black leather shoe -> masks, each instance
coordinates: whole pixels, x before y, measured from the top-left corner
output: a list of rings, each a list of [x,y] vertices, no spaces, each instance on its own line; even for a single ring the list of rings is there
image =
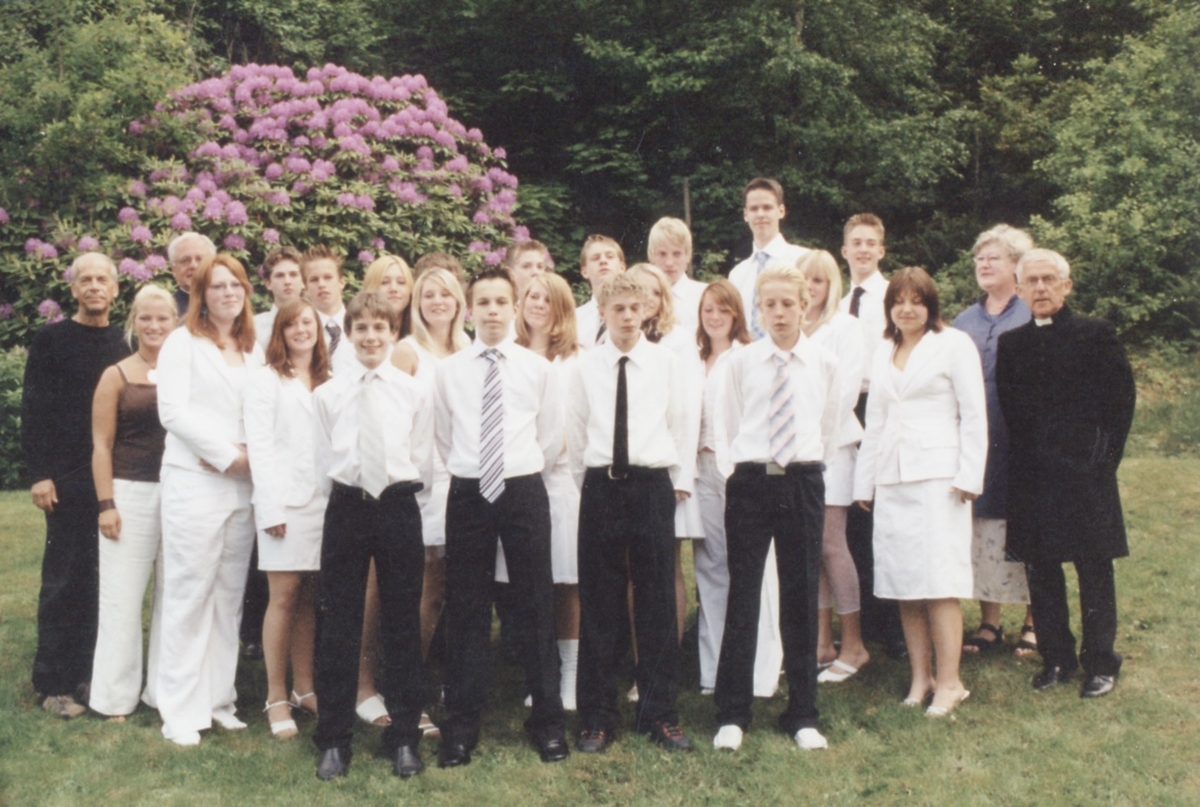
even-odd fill
[[[601,729],[584,729],[580,734],[576,743],[577,750],[582,753],[601,753],[612,743],[613,738],[612,732]]]
[[[1089,675],[1086,679],[1081,689],[1080,698],[1096,698],[1104,696],[1111,692],[1115,685],[1116,675]]]
[[[908,648],[903,638],[887,640],[884,644],[885,653],[889,659],[896,660],[904,660],[908,658]]]
[[[398,747],[395,753],[393,773],[401,778],[409,778],[424,771],[424,765],[415,744]]]
[[[569,756],[569,747],[563,732],[557,732],[540,738],[536,743],[541,760],[547,763],[556,762],[564,760]]]
[[[657,744],[669,750],[682,751],[693,751],[693,745],[678,724],[658,721],[648,733],[651,740]]]
[[[443,740],[439,752],[438,764],[440,768],[447,768],[465,766],[471,762],[471,750],[466,743]]]
[[[329,780],[336,777],[347,775],[351,754],[349,749],[342,749],[335,747],[322,751],[317,765],[316,772],[317,777],[322,780]]]
[[[1064,682],[1070,678],[1074,671],[1074,668],[1066,668],[1059,666],[1048,665],[1043,668],[1043,670],[1032,679],[1032,685],[1035,690],[1042,691]]]

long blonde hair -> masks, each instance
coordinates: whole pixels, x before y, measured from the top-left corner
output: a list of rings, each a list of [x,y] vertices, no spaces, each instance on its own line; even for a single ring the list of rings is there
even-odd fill
[[[520,298],[520,306],[516,320],[517,344],[526,347],[530,347],[531,335],[524,317],[524,309],[525,301],[535,284],[540,285],[546,292],[549,299],[550,323],[547,332],[549,342],[546,358],[552,361],[557,357],[567,358],[576,354],[578,350],[578,341],[576,327],[574,296],[568,283],[560,276],[551,272],[545,272],[532,276]]]
[[[166,302],[178,322],[179,314],[177,304],[173,294],[162,287],[155,284],[148,284],[141,287],[133,299],[124,328],[124,334],[126,343],[132,351],[135,332],[135,322],[140,305],[155,300]]]
[[[814,331],[833,318],[838,311],[842,293],[842,278],[837,262],[831,253],[824,250],[812,250],[797,261],[796,266],[804,275],[807,280],[816,277],[823,277],[828,283],[827,295],[819,316],[815,321],[805,324],[806,332]]]
[[[657,342],[672,330],[677,323],[674,311],[674,304],[671,284],[664,273],[654,265],[647,263],[639,263],[630,267],[626,273],[632,276],[643,275],[649,278],[658,285],[660,291],[661,303],[657,316],[646,320],[643,324],[643,331],[651,342]],[[653,294],[652,289],[647,288],[647,294]]]
[[[391,255],[384,255],[371,262],[365,270],[361,287],[361,291],[380,291],[384,276],[391,267],[398,266],[410,293],[409,303],[401,313],[400,339],[412,332],[412,317],[413,301],[415,294],[413,272],[407,263],[399,256]]]
[[[421,311],[421,299],[426,285],[435,284],[441,286],[450,292],[456,302],[456,312],[450,329],[451,354],[467,347],[469,342],[464,329],[466,302],[461,285],[451,272],[440,267],[432,267],[423,271],[416,279],[409,308],[413,311],[412,322],[412,335],[421,346],[436,353],[441,349],[435,349],[435,342]]]

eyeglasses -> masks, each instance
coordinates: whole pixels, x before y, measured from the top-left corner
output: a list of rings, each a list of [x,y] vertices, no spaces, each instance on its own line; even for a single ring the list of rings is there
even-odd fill
[[[242,290],[241,284],[237,283],[222,283],[209,286],[209,291],[215,291],[222,294],[234,290]]]

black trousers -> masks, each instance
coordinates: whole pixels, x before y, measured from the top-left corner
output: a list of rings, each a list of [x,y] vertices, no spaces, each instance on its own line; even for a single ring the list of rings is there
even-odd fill
[[[753,677],[764,565],[772,538],[775,542],[780,590],[780,626],[789,696],[788,706],[779,719],[781,728],[790,735],[803,728],[816,728],[818,585],[824,514],[824,485],[820,463],[789,466],[785,475],[766,475],[763,465],[739,464],[727,482],[725,519],[730,586],[715,692],[719,725],[750,726],[753,700]]]
[[[32,680],[34,690],[44,696],[74,694],[79,685],[90,683],[97,634],[99,597],[98,562],[98,509],[94,485],[90,474],[76,474],[70,479],[56,480],[56,490],[59,500],[52,512],[45,514],[47,529],[37,613],[38,627],[38,643],[33,665]]]
[[[532,733],[562,732],[565,724],[560,692],[559,661],[556,640],[550,541],[551,531],[549,504],[541,474],[505,479],[505,490],[494,504],[480,494],[479,480],[454,477],[450,483],[446,514],[446,561],[447,583],[446,622],[449,650],[445,702],[449,716],[442,728],[446,742],[475,746],[486,701],[489,672],[492,601],[497,539],[502,542],[509,574],[510,606],[508,613],[516,651],[524,669],[527,689],[532,696],[534,710],[525,725]]]
[[[243,602],[242,620],[239,632],[239,636],[243,645],[262,644],[262,634],[264,618],[269,601],[269,586],[266,573],[259,570],[257,547],[257,540],[254,546],[248,571]]]
[[[674,580],[675,531],[674,527],[675,497],[668,470],[633,467],[625,480],[611,480],[605,468],[588,468],[582,490],[578,534],[579,591],[581,606],[581,632],[577,681],[577,705],[584,729],[614,732],[619,722],[617,671],[619,639],[628,621],[627,582],[632,579],[638,663],[634,674],[639,693],[635,725],[637,731],[649,731],[657,721],[679,722],[675,705],[678,692],[680,653],[677,633]]]
[[[1071,670],[1081,665],[1089,675],[1117,675],[1123,659],[1113,650],[1117,628],[1117,616],[1113,562],[1108,557],[1075,560],[1079,588],[1083,637],[1081,650],[1076,657],[1075,638],[1070,629],[1065,577],[1062,563],[1040,561],[1026,564],[1034,621],[1037,628],[1038,649],[1045,665],[1062,667]]]
[[[414,496],[420,483],[397,483],[385,489],[377,500],[364,495],[363,490],[335,483],[325,516],[317,601],[317,631],[315,655],[315,690],[321,706],[314,739],[319,749],[350,748],[354,723],[366,586],[370,561],[375,560],[381,606],[381,668],[378,682],[392,721],[382,735],[386,751],[417,743],[422,734],[418,727],[422,706],[422,670],[419,615],[425,559],[419,507]]]
[[[861,621],[864,638],[880,642],[889,646],[904,647],[904,639],[897,601],[877,598],[874,593],[873,513],[856,506],[850,506],[848,510],[846,531],[848,548],[855,564],[860,584]],[[868,394],[861,393],[855,408],[855,414],[865,427],[865,413]]]

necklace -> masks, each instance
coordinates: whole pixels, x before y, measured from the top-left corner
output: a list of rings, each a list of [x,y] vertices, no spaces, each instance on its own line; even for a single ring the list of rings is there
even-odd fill
[[[147,365],[147,380],[152,384],[156,384],[157,378],[156,367],[156,363],[151,363],[139,350],[137,354],[140,359]]]

